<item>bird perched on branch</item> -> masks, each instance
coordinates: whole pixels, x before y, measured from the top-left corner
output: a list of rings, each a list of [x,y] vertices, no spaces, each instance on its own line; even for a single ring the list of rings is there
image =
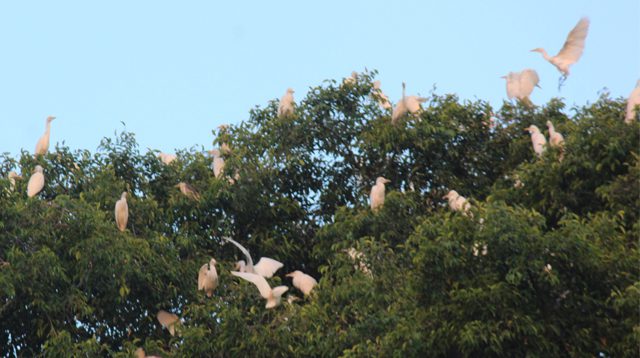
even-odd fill
[[[625,121],[625,123],[629,124],[636,119],[636,106],[640,106],[640,80],[638,80],[636,86],[629,96],[627,103]]]
[[[163,163],[167,165],[174,161],[176,158],[177,160],[177,156],[173,154],[169,154],[161,152],[161,153],[158,154],[158,156],[162,162]]]
[[[311,276],[302,272],[303,271],[296,270],[296,271],[286,274],[287,277],[291,277],[293,285],[298,289],[303,292],[304,295],[307,296],[311,293],[312,289],[317,285],[317,281]]]
[[[294,110],[293,106],[294,100],[293,93],[295,92],[292,88],[288,88],[286,93],[283,96],[280,101],[278,109],[278,117],[285,117],[293,114]]]
[[[450,190],[442,199],[448,199],[448,204],[452,211],[460,211],[466,214],[470,210],[471,206],[467,199],[459,194],[456,190]]]
[[[215,267],[216,263],[215,259],[211,258],[209,263],[202,265],[199,271],[198,278],[198,290],[204,290],[207,296],[210,297],[213,295],[213,291],[217,288],[218,284],[218,276],[217,271]]]
[[[32,197],[38,194],[43,188],[45,183],[45,179],[42,166],[36,165],[35,169],[28,182],[27,189],[27,193],[28,197]]]
[[[370,195],[370,206],[373,211],[377,211],[383,206],[385,199],[385,184],[391,181],[383,177],[377,177],[376,184],[372,187]]]
[[[122,232],[125,231],[127,224],[129,214],[127,200],[127,191],[121,193],[121,198],[115,203],[115,218],[118,229]]]
[[[406,96],[405,93],[406,85],[403,81],[402,86],[402,96],[401,100],[397,103],[392,113],[392,124],[396,124],[400,118],[404,116],[408,113],[415,115],[419,114],[421,110],[421,103],[427,102],[427,98],[420,97],[416,96]]]
[[[547,143],[546,139],[537,126],[531,125],[524,130],[530,132],[533,148],[538,157],[540,157],[544,151]]]
[[[56,117],[52,116],[48,116],[46,120],[46,125],[45,132],[39,139],[36,145],[34,155],[36,156],[40,155],[44,155],[48,152],[50,139],[50,135],[51,123]]]

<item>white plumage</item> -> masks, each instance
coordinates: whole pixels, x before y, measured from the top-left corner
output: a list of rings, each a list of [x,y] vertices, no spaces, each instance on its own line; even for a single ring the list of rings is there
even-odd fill
[[[378,80],[373,83],[373,88],[372,92],[373,98],[377,100],[379,105],[384,109],[388,109],[392,108],[390,101],[387,95],[382,92],[381,87],[381,82]]]
[[[253,261],[249,252],[246,248],[234,240],[227,237],[223,237],[223,239],[233,244],[240,249],[241,252],[245,255],[246,261],[241,260],[236,263],[236,269],[242,272],[254,273],[267,278],[271,278],[277,270],[284,266],[282,263],[276,260],[266,257],[262,257],[256,265],[253,264]]]
[[[45,182],[45,178],[43,173],[43,169],[40,165],[36,165],[35,169],[28,182],[27,191],[28,197],[32,197],[36,195],[43,189]]]
[[[265,308],[269,309],[275,307],[280,304],[281,296],[288,290],[288,286],[278,286],[272,289],[264,277],[260,275],[252,273],[247,272],[243,272],[231,271],[232,275],[239,277],[254,284],[258,289],[262,297],[266,299],[267,301]]]
[[[516,98],[524,101],[529,100],[529,97],[533,90],[539,83],[539,77],[536,71],[531,69],[526,69],[520,72],[511,72],[507,75],[501,77],[506,79],[507,96],[510,99]]]
[[[179,321],[179,317],[175,314],[168,312],[164,310],[160,310],[157,314],[157,318],[159,322],[164,328],[168,329],[171,335],[174,336],[175,334],[175,324]]]
[[[161,152],[161,153],[158,154],[158,156],[162,162],[163,163],[167,165],[174,161],[176,158],[177,160],[177,156],[173,154],[169,154]]]
[[[406,85],[403,81],[402,86],[402,97],[394,109],[392,113],[392,123],[395,124],[401,118],[408,113],[415,115],[417,115],[422,111],[421,104],[427,101],[427,98],[420,97],[416,96],[406,96],[405,93]]]
[[[534,150],[538,157],[540,157],[544,151],[547,143],[546,139],[537,126],[531,125],[524,129],[529,132],[531,136],[532,145]]]
[[[220,178],[223,173],[225,163],[223,158],[221,157],[221,153],[219,149],[214,149],[210,151],[209,152],[213,158],[213,167],[214,175],[216,178]]]
[[[50,132],[51,122],[57,117],[49,116],[46,120],[46,125],[45,132],[39,139],[36,145],[35,150],[35,156],[44,155],[48,152],[50,139]]]
[[[125,231],[127,224],[129,212],[128,211],[127,196],[127,192],[123,192],[120,199],[116,202],[115,207],[115,211],[114,209],[116,223],[118,228],[121,232]]]
[[[385,184],[391,182],[383,177],[378,177],[376,180],[376,184],[372,187],[370,195],[370,206],[373,211],[376,211],[383,206],[385,199]]]
[[[10,186],[9,190],[11,191],[15,190],[16,181],[14,180],[18,179],[22,179],[22,177],[15,172],[14,171],[10,171],[8,174],[8,178],[10,185]]]
[[[442,199],[448,199],[449,208],[453,211],[460,211],[464,213],[468,212],[471,206],[467,199],[459,194],[456,190],[450,190]]]
[[[308,296],[311,292],[313,288],[317,285],[317,281],[313,277],[298,270],[290,273],[285,276],[293,278],[292,282],[294,286],[301,291],[302,291],[305,296]]]
[[[640,105],[640,80],[638,80],[636,86],[629,96],[627,103],[625,121],[625,123],[630,123],[636,119],[636,114],[637,112],[635,108]]]
[[[180,188],[179,189],[183,195],[192,200],[198,201],[200,200],[200,196],[198,192],[194,187],[189,184],[182,182],[179,183],[174,186],[178,188]]]
[[[213,291],[217,288],[218,284],[218,276],[217,271],[215,267],[216,263],[215,259],[211,258],[209,264],[202,265],[199,271],[198,278],[198,290],[204,290],[209,298],[213,295]]]
[[[293,95],[294,91],[292,88],[288,88],[286,93],[283,96],[280,101],[278,109],[278,117],[283,117],[291,115],[294,113],[293,105],[294,101]]]

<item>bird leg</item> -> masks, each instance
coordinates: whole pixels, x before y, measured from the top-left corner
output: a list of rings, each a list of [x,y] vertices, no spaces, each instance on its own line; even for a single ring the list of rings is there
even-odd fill
[[[565,81],[566,81],[567,77],[566,75],[562,75],[559,79],[558,87],[558,91],[561,91],[561,87],[563,86]]]

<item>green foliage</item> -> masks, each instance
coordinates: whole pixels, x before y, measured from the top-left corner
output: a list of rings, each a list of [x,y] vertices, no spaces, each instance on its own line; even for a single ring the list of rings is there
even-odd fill
[[[138,347],[162,357],[381,356],[636,356],[640,339],[639,308],[640,300],[638,235],[640,231],[640,125],[623,123],[625,102],[603,96],[596,103],[565,112],[562,101],[555,99],[542,107],[506,104],[495,114],[485,101],[461,103],[454,95],[430,95],[419,117],[406,116],[395,126],[371,95],[374,73],[363,73],[351,85],[328,81],[298,100],[294,115],[278,119],[276,102],[252,110],[247,121],[217,133],[215,145],[228,144],[224,177],[214,178],[210,158],[193,148],[178,153],[178,160],[164,166],[153,152],[141,153],[132,133],[124,132],[103,140],[96,153],[59,148],[37,159],[25,152],[18,158],[0,157],[0,173],[4,178],[11,169],[24,173],[12,192],[8,180],[0,180],[0,260],[0,352],[1,356],[131,356]],[[220,239],[228,234],[247,247],[256,261],[265,255],[285,263],[269,282],[272,287],[292,282],[284,274],[299,269],[320,281],[308,298],[292,286],[288,293],[302,299],[267,310],[255,286],[229,275],[241,253]],[[566,139],[564,152],[549,147],[540,159],[535,156],[525,127],[534,124],[543,130],[550,119]],[[196,289],[197,270],[213,256],[218,261],[219,285],[211,299]],[[384,206],[375,213],[368,208],[368,192],[379,175],[390,179]],[[470,199],[472,209],[467,215],[450,211],[442,197],[451,188]],[[34,198],[26,198],[26,180],[37,164],[43,166],[46,179],[44,190]],[[125,232],[117,231],[113,209],[123,190],[128,192],[129,222]],[[155,315],[161,309],[180,315],[175,338],[159,325]],[[190,183],[200,194],[200,201],[189,200],[174,185],[180,182]],[[346,253],[352,247],[363,254],[354,260]]]

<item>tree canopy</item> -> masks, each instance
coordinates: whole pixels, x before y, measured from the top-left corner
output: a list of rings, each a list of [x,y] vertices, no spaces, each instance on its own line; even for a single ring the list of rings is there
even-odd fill
[[[461,101],[454,95],[430,94],[419,116],[406,116],[393,126],[390,112],[379,107],[372,89],[373,73],[362,73],[352,82],[327,81],[297,101],[293,115],[277,116],[278,101],[251,110],[249,120],[214,132],[213,146],[227,145],[223,177],[213,176],[210,157],[196,147],[178,152],[177,160],[165,166],[154,151],[141,151],[133,134],[125,130],[103,140],[95,153],[58,146],[43,157],[24,152],[17,159],[6,154],[0,158],[0,173],[4,179],[11,169],[24,173],[12,191],[10,180],[0,180],[0,352],[4,356],[131,356],[138,347],[162,357],[377,356],[637,356],[640,339],[640,296],[638,236],[640,229],[640,124],[624,124],[626,101],[602,96],[593,104],[567,109],[560,98],[541,106],[506,102],[495,112],[486,101]],[[243,255],[221,237],[230,236],[248,248],[255,260],[265,255],[285,264],[268,283],[292,286],[286,274],[298,269],[316,278],[319,283],[308,297],[292,287],[288,291],[302,299],[267,310],[255,287],[229,274]],[[534,153],[526,127],[532,124],[544,129],[548,120],[566,137],[564,150],[549,147],[539,159]],[[219,285],[210,298],[197,288],[198,269],[213,257],[218,263]],[[378,175],[390,179],[383,208],[374,212],[368,206],[368,194]],[[113,207],[123,191],[128,191],[129,221],[125,232],[117,231]],[[37,164],[43,167],[46,180],[42,193],[27,199],[26,181]],[[452,188],[470,200],[469,213],[452,212],[442,197]],[[174,337],[155,320],[160,309],[180,316]],[[200,200],[190,200],[174,186],[185,181],[199,191]],[[362,253],[354,259],[347,252],[351,247]]]

